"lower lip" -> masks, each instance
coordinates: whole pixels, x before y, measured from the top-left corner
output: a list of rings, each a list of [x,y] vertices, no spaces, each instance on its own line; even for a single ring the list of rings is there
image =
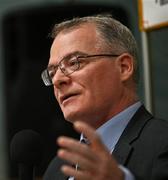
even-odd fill
[[[76,98],[77,95],[73,95],[75,96],[72,96],[66,99],[62,102],[62,105],[67,105],[65,104],[69,103]]]

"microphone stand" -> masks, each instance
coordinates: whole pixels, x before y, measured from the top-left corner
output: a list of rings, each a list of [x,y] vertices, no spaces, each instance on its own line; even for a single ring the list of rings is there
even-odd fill
[[[23,164],[19,164],[19,180],[36,180],[34,179],[35,175],[35,167],[33,165],[29,165],[25,164],[21,163]]]

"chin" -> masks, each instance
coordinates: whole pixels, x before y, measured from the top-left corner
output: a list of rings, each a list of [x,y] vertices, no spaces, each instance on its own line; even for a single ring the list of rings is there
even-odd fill
[[[63,111],[64,118],[68,121],[72,123],[74,123],[76,121],[82,121],[84,116],[84,113],[81,111],[73,111],[69,112]]]
[[[73,113],[69,114],[64,114],[64,118],[68,121],[72,123],[73,123],[78,120],[80,120],[80,117],[77,116],[75,112],[75,114]]]
[[[61,108],[65,119],[68,121],[72,122],[79,121],[89,121],[91,117],[93,112],[92,113],[92,108],[89,106],[90,107],[86,106],[83,102],[83,104],[75,102],[76,103],[66,104],[66,106],[62,106]]]

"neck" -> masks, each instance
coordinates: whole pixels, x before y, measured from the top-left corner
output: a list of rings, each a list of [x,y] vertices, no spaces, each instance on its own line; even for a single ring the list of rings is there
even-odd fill
[[[139,97],[138,99],[137,95],[133,95],[135,96],[131,96],[134,97],[135,98],[129,98],[130,96],[124,96],[124,98],[118,103],[113,105],[113,106],[109,112],[106,113],[108,114],[102,114],[102,116],[98,116],[99,119],[98,119],[94,121],[89,122],[90,125],[97,129],[98,128],[110,119],[124,110],[130,106],[134,104],[139,101]]]

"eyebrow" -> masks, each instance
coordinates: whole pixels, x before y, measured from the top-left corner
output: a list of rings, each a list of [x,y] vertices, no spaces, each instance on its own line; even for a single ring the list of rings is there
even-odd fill
[[[74,56],[79,56],[86,55],[88,54],[80,51],[75,51],[70,53],[69,53],[62,57],[60,61],[56,64],[48,64],[47,68],[50,68],[58,66],[59,62],[63,60],[64,59],[68,59]]]

